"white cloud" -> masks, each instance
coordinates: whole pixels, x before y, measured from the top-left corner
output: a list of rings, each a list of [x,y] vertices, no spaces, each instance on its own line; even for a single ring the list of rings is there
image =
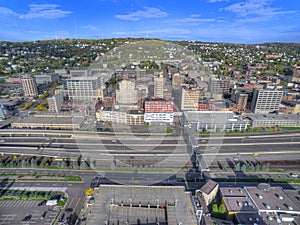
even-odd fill
[[[149,18],[162,18],[168,16],[168,13],[165,12],[157,8],[145,7],[144,10],[140,10],[129,14],[121,15],[116,15],[115,17],[121,20],[138,21],[142,19]]]
[[[91,30],[92,31],[96,31],[97,29],[97,27],[93,25],[89,24],[89,25],[82,26],[83,29]]]
[[[19,14],[17,14],[12,10],[8,8],[4,7],[0,7],[0,15],[10,16],[9,15],[17,16]]]
[[[245,1],[236,3],[229,6],[221,9],[222,12],[222,10],[234,13],[238,16],[241,17],[251,16],[255,15],[260,16],[268,16],[270,17],[279,15],[293,13],[298,11],[280,11],[282,10],[271,6],[271,1],[269,0],[247,0]]]
[[[139,37],[146,36],[147,34],[151,37],[158,37],[177,38],[185,38],[189,36],[193,33],[191,30],[187,29],[168,28],[167,28],[165,29],[156,29],[145,31],[135,31],[129,32],[131,31],[125,32],[113,32],[113,35],[120,36],[129,37],[127,36],[135,37]]]
[[[201,23],[213,22],[216,21],[214,18],[199,18],[192,15],[193,16],[191,16],[187,18],[180,19],[174,20],[175,23],[179,24],[194,25],[192,26],[199,25]]]
[[[25,14],[18,16],[22,19],[37,19],[35,18],[44,19],[56,19],[63,18],[69,15],[72,12],[59,9],[60,6],[55,4],[32,4],[31,3],[29,12],[26,14]]]
[[[19,14],[15,12],[11,9],[3,7],[0,7],[0,15],[10,16],[15,16],[20,18],[21,19],[57,19],[62,18],[67,16],[72,12],[59,9],[60,6],[55,4],[31,4],[29,5],[30,9],[29,12],[25,14]]]

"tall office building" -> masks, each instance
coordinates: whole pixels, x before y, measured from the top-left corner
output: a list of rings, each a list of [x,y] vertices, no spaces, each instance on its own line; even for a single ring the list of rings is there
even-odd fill
[[[237,104],[237,111],[240,112],[245,112],[246,110],[248,98],[248,94],[239,90],[236,90],[234,89],[231,94],[231,100]]]
[[[22,76],[21,81],[24,93],[24,96],[29,97],[36,97],[38,95],[38,91],[36,82],[35,78],[29,75],[27,75],[23,77]]]
[[[198,107],[199,95],[200,93],[198,88],[194,88],[185,86],[182,86],[180,94],[180,109],[183,110],[193,111],[197,111]]]
[[[268,113],[273,112],[279,110],[279,108],[283,94],[283,91],[274,90],[256,89],[255,88],[253,95],[250,108],[252,112],[257,113]]]
[[[180,73],[176,73],[172,75],[172,87],[175,88],[180,88],[181,84],[185,83],[184,82],[184,77],[185,79],[184,75],[181,75]]]
[[[70,79],[66,80],[64,90],[59,91],[62,92],[65,97],[67,97],[72,100],[83,101],[94,101],[100,99],[104,100],[103,99],[103,89],[100,88],[101,84],[99,77],[95,76],[91,77],[74,77]]]
[[[221,79],[216,76],[211,76],[210,79],[210,92],[213,94],[221,94],[228,93],[230,88],[230,80],[225,80]]]
[[[137,99],[137,92],[135,89],[135,81],[133,80],[121,80],[123,81],[119,82],[119,90],[116,91],[116,102],[120,104],[132,104],[136,103]]]
[[[155,76],[154,77],[154,96],[158,98],[163,98],[164,96],[164,78],[162,74]]]
[[[57,94],[51,97],[47,98],[49,111],[54,112],[60,112],[61,110],[63,99],[63,95],[64,94],[60,93],[58,94]]]
[[[248,98],[248,94],[244,93],[238,93],[237,100],[237,104],[238,112],[245,112],[246,110]]]

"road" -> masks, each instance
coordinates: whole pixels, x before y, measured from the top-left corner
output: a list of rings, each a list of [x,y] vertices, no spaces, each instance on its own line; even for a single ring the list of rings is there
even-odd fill
[[[154,136],[155,137],[139,136],[117,136],[113,135],[109,136],[105,135],[95,137],[90,135],[87,140],[83,134],[76,138],[70,137],[33,137],[29,136],[15,137],[1,137],[0,142],[0,152],[5,153],[9,153],[34,155],[38,154],[46,156],[77,157],[81,154],[93,156],[102,155],[110,155],[118,156],[125,155],[138,157],[153,156],[154,154],[158,156],[165,156],[173,154],[183,155],[187,154],[187,148],[186,144],[181,137],[168,136],[164,137]],[[228,136],[222,137],[222,141],[219,136],[200,137],[198,141],[199,143],[199,152],[206,156],[215,156],[222,158],[238,154],[246,156],[252,156],[254,152],[263,155],[267,155],[275,160],[282,159],[283,155],[296,159],[300,159],[300,133],[282,135],[270,135],[264,136],[260,135],[252,136]]]

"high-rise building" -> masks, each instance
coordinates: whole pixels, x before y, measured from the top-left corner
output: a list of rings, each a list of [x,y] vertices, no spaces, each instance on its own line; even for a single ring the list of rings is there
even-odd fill
[[[154,96],[158,98],[163,98],[164,96],[164,78],[162,74],[155,76],[154,77]]]
[[[238,93],[237,100],[237,106],[238,112],[245,112],[246,110],[248,98],[248,94],[244,93]]]
[[[47,98],[48,104],[49,109],[48,110],[53,112],[57,112],[61,111],[61,108],[63,100],[63,95],[64,94],[61,93],[57,94],[52,97]]]
[[[36,97],[38,95],[38,91],[36,82],[35,78],[29,75],[27,75],[23,77],[22,76],[21,81],[24,93],[24,96],[29,97]]]
[[[51,74],[46,74],[34,75],[37,84],[45,84],[55,82],[59,80],[59,74],[53,73]]]
[[[187,86],[183,86],[181,87],[180,98],[180,109],[184,111],[186,110],[191,111],[197,111],[198,107],[199,95],[200,93],[198,88],[195,88]]]
[[[220,79],[216,76],[212,76],[211,78],[210,76],[210,92],[213,94],[221,94],[228,93],[230,88],[230,80],[226,80]]]
[[[132,104],[136,103],[137,99],[137,92],[135,89],[135,81],[133,80],[121,80],[123,81],[119,82],[119,90],[116,91],[116,102],[119,104]]]
[[[231,94],[231,100],[237,104],[237,111],[240,112],[245,112],[246,110],[248,98],[248,94],[242,91],[234,89]]]
[[[180,88],[180,85],[184,83],[184,75],[181,75],[180,73],[176,73],[172,75],[172,87],[175,88]]]
[[[86,76],[84,77],[74,77],[70,79],[66,80],[64,90],[60,90],[56,92],[62,92],[65,97],[67,97],[72,100],[81,101],[94,101],[100,99],[104,100],[103,99],[103,89],[101,89],[101,87],[99,77],[95,76],[91,77]]]
[[[255,88],[253,95],[250,108],[252,112],[257,113],[268,113],[273,112],[279,110],[279,108],[283,94],[283,91],[274,90],[256,89]]]

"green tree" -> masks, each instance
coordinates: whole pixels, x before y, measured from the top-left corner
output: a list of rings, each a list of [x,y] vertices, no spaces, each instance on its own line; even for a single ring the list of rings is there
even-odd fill
[[[227,171],[227,166],[226,165],[222,165],[222,169],[223,171]]]
[[[246,171],[246,165],[244,163],[241,167],[241,171],[244,172]]]
[[[258,163],[255,167],[255,171],[261,171],[262,170],[262,166],[259,164]]]
[[[87,163],[84,161],[80,164],[80,169],[87,169],[88,167]]]
[[[60,164],[60,168],[64,169],[66,167],[66,163],[63,159]]]
[[[218,213],[219,212],[218,205],[217,204],[213,204],[212,207],[212,212],[214,213]]]
[[[235,171],[238,172],[240,171],[241,167],[239,162],[237,163],[236,163],[235,167]]]
[[[37,166],[37,165],[36,161],[33,157],[30,162],[31,164],[31,168],[36,168]]]
[[[219,213],[224,214],[224,216],[227,212],[227,209],[224,203],[221,203],[219,207]]]
[[[79,165],[78,166],[78,161],[76,159],[73,163],[73,169],[78,169]]]
[[[117,82],[116,78],[112,78],[107,82],[111,85],[113,85],[117,83]]]
[[[21,166],[22,168],[27,167],[27,160],[26,162],[23,158],[21,161]]]

